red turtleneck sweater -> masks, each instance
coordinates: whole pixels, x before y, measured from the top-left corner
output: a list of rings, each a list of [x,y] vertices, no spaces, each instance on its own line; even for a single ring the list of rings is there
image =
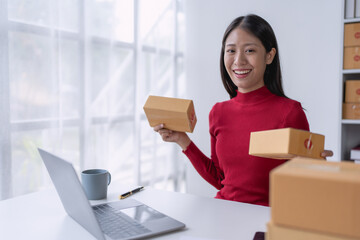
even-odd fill
[[[248,155],[249,149],[250,132],[257,131],[290,127],[305,130],[309,130],[308,122],[301,105],[299,102],[272,94],[265,86],[261,88],[245,94],[238,92],[236,97],[230,100],[218,103],[214,105],[209,115],[209,121],[211,140],[211,158],[209,158],[202,153],[192,141],[188,147],[184,152],[200,175],[208,182],[219,190],[216,196],[216,198],[268,206],[269,204],[269,171],[286,161],[283,160],[271,159],[252,156]]]

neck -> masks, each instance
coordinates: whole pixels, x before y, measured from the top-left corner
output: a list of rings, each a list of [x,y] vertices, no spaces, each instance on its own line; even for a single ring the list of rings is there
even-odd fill
[[[262,83],[257,85],[250,88],[244,88],[238,87],[238,92],[242,93],[246,93],[251,92],[260,88],[266,85],[264,83],[263,81]]]

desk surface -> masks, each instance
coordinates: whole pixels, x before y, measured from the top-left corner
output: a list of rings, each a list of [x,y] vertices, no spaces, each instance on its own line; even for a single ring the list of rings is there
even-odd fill
[[[252,240],[256,231],[266,231],[266,223],[270,218],[270,209],[266,207],[192,195],[158,190],[150,188],[144,188],[146,189],[132,196],[131,197],[144,203],[186,224],[186,229],[153,238],[157,239],[196,240],[235,239]],[[0,201],[0,239],[30,239],[45,240],[75,239],[79,240],[84,239],[95,239],[84,229],[67,215],[62,206],[55,189],[50,189],[11,199]],[[117,200],[118,194],[109,192],[107,201]],[[91,203],[99,203],[104,201],[91,201]]]

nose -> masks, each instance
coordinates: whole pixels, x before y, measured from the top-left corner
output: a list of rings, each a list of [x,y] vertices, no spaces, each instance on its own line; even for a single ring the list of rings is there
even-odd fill
[[[235,57],[234,60],[234,65],[238,66],[246,64],[246,58],[244,53],[240,52],[238,52]]]

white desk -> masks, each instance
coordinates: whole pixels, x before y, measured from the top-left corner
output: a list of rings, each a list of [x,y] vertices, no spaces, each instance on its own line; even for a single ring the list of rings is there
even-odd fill
[[[157,190],[149,188],[144,188],[146,189],[130,197],[140,201],[186,224],[186,229],[153,238],[157,239],[198,240],[213,240],[217,239],[232,240],[230,239],[252,240],[256,231],[266,231],[266,223],[270,218],[270,208],[259,206],[192,195]],[[96,239],[66,214],[55,190],[51,189],[26,195],[11,199],[0,201],[0,239],[23,239],[50,240],[75,239],[79,240],[86,239]],[[109,193],[107,201],[117,200],[118,193]],[[103,201],[92,201],[92,203],[98,203]]]

